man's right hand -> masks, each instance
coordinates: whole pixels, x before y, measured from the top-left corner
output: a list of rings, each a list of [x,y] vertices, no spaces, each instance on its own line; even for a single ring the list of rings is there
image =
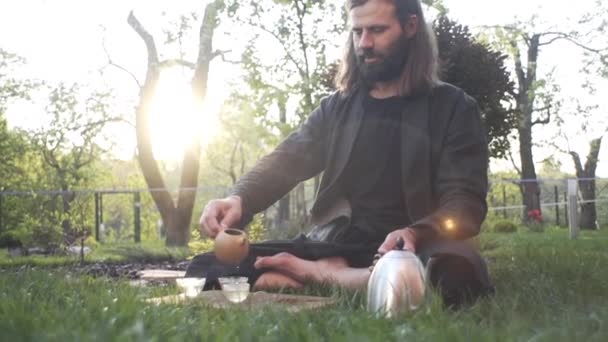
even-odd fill
[[[199,225],[202,233],[212,238],[215,238],[219,232],[227,228],[234,227],[234,225],[238,224],[242,216],[242,199],[238,196],[230,196],[223,199],[216,199],[209,202],[204,209],[199,221]]]

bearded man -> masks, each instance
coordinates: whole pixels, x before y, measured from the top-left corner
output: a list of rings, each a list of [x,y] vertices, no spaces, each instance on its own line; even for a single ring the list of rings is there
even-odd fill
[[[257,288],[282,287],[301,287],[304,282],[328,283],[351,288],[365,287],[370,275],[369,267],[376,253],[383,254],[395,247],[399,239],[425,263],[433,259],[429,280],[438,289],[447,305],[460,305],[492,290],[485,263],[472,246],[464,241],[478,234],[487,211],[486,203],[488,151],[477,103],[461,90],[438,80],[437,46],[432,31],[425,21],[420,0],[347,0],[351,28],[340,70],[336,78],[337,92],[324,99],[299,130],[293,133],[238,181],[228,198],[213,200],[205,207],[200,220],[201,230],[212,238],[227,227],[245,227],[254,214],[264,210],[281,198],[300,182],[324,172],[311,213],[312,231],[293,241],[293,246],[282,251],[271,243],[254,246],[248,258],[237,268],[220,267],[210,254],[197,256],[188,269],[187,276],[204,275],[209,279],[228,274],[246,275]]]

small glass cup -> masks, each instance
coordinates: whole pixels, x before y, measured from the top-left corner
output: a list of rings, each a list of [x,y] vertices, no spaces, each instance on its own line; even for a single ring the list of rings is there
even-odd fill
[[[250,291],[250,284],[246,282],[239,283],[226,283],[222,285],[222,293],[230,302],[234,303],[238,303],[242,302],[247,299]]]
[[[246,283],[248,282],[248,278],[246,277],[230,276],[232,277],[219,277],[218,280],[220,284],[220,285],[223,289],[224,284],[231,284]]]
[[[185,293],[186,297],[197,297],[202,290],[206,282],[206,278],[176,278],[176,283],[179,288]]]

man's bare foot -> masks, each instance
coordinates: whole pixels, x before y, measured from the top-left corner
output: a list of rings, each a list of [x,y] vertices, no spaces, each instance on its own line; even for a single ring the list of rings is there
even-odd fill
[[[254,290],[263,290],[267,289],[272,290],[287,288],[299,289],[303,287],[302,283],[283,274],[278,272],[269,271],[261,275],[257,280],[254,285]]]
[[[258,258],[254,265],[257,269],[264,268],[275,270],[301,283],[306,281],[310,281],[318,283],[326,282],[330,282],[337,271],[348,268],[348,265],[345,259],[341,257],[334,257],[326,258],[315,261],[305,260],[288,253],[283,252],[272,256]]]

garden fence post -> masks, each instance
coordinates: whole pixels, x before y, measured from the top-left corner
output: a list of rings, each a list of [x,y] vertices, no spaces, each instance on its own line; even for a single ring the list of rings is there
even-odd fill
[[[100,240],[100,235],[99,237],[100,229],[100,201],[99,196],[100,198],[99,192],[95,192],[94,196],[95,202],[95,240],[99,242]]]
[[[140,218],[141,210],[141,206],[140,193],[136,191],[134,193],[134,237],[135,243],[139,243],[141,240],[141,216]]]
[[[105,227],[103,217],[103,192],[100,192],[99,195],[99,211],[100,231],[100,239],[104,240],[103,239],[105,232]]]
[[[577,179],[569,179],[567,189],[568,195],[568,199],[567,203],[568,207],[569,227],[570,235],[570,239],[574,239],[577,237],[579,229],[577,219],[577,202],[578,184]]]
[[[4,231],[3,230],[3,207],[2,209],[3,203],[3,193],[0,193],[0,232]]]
[[[506,192],[506,186],[504,183],[502,187],[503,203],[503,218],[507,219],[507,212],[506,205],[507,207]]]
[[[565,223],[565,225],[568,225],[569,220],[568,213],[568,207],[567,200],[568,202],[567,192],[564,192],[564,213],[565,219],[564,217]]]
[[[559,198],[558,189],[557,185],[555,186],[554,186],[555,204],[555,210],[556,222],[556,226],[558,226],[558,228],[560,224],[559,209]]]

